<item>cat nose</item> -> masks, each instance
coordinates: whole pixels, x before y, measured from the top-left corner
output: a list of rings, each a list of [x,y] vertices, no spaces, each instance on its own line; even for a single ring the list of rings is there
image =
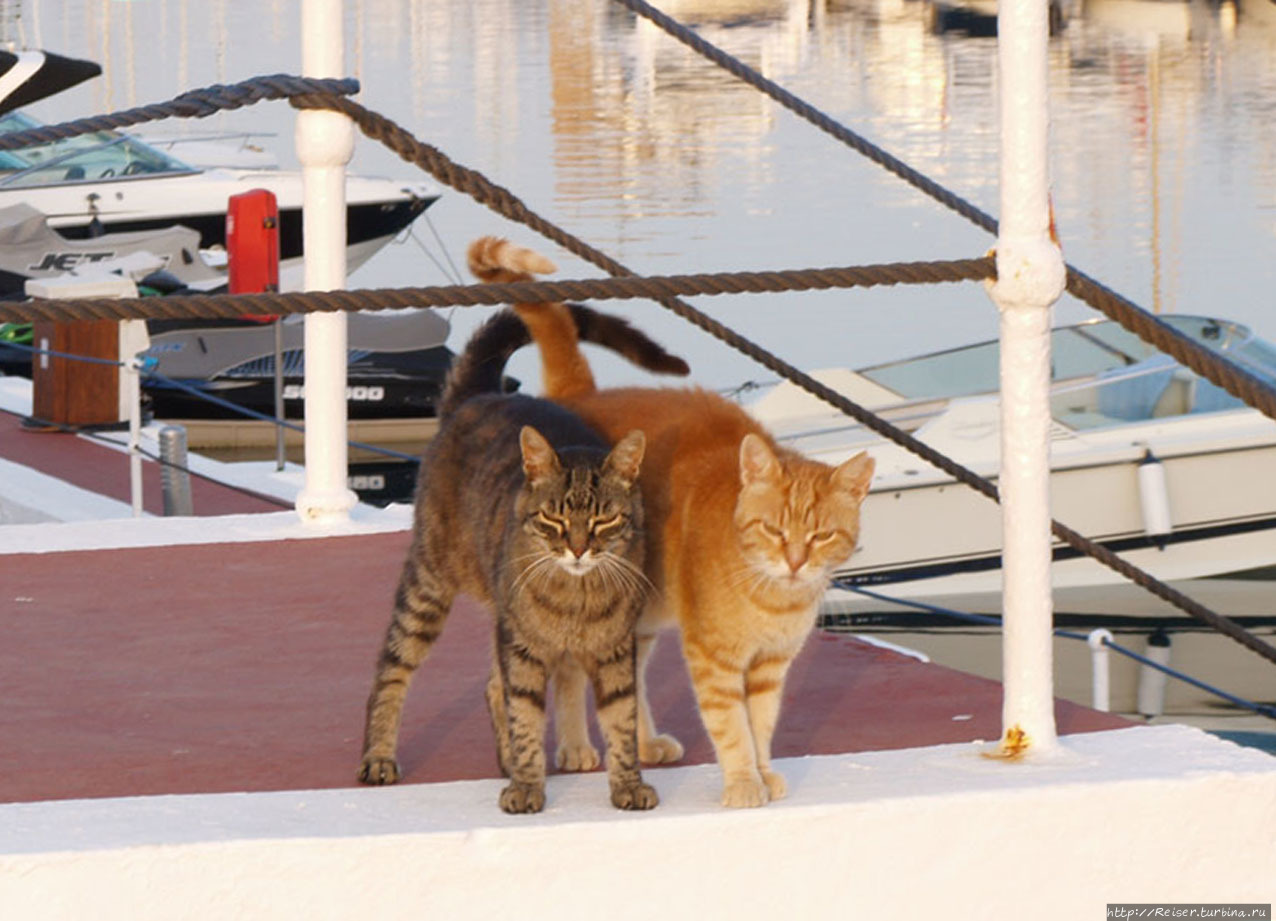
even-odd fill
[[[568,540],[568,545],[572,554],[578,559],[584,556],[588,549],[588,543],[587,536],[582,535],[570,534]]]
[[[794,545],[790,544],[785,547],[785,554],[788,565],[792,573],[796,574],[799,569],[807,562],[808,557],[807,548],[803,545]]]

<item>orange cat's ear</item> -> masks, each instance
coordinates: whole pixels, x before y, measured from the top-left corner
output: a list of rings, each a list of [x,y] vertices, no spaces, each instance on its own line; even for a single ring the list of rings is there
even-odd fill
[[[520,445],[523,461],[523,468],[529,483],[536,484],[558,473],[561,468],[556,452],[540,433],[530,426],[524,426],[520,433]]]
[[[851,494],[856,501],[862,501],[868,493],[876,462],[865,452],[860,452],[836,468],[833,473],[832,480],[835,488]]]
[[[775,483],[780,478],[782,471],[779,461],[764,439],[751,432],[742,439],[740,450],[740,470],[741,484],[746,487],[758,483]]]
[[[627,488],[637,480],[641,463],[645,452],[645,434],[640,430],[632,430],[615,445],[605,461],[604,468],[607,472],[620,478]]]

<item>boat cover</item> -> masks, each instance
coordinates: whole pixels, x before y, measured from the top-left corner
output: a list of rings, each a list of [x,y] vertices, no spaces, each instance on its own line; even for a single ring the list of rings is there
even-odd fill
[[[20,203],[0,209],[0,271],[17,279],[53,277],[142,251],[149,252],[158,258],[166,270],[187,284],[206,280],[215,273],[204,263],[199,254],[199,232],[181,225],[154,230],[105,234],[87,239],[68,239],[50,226],[45,215],[28,204]],[[5,285],[21,289],[15,282]]]

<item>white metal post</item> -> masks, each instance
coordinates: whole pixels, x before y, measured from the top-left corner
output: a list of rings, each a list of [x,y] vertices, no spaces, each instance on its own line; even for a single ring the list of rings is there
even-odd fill
[[[1049,482],[1050,307],[1064,290],[1065,268],[1059,246],[1053,236],[1048,163],[1048,25],[1046,0],[1001,0],[998,17],[998,50],[1001,134],[1000,191],[1001,217],[996,252],[998,280],[988,287],[1001,315],[1001,491],[1003,528],[1003,730],[1000,753],[1007,756],[1058,747],[1053,708],[1051,557]]]
[[[142,462],[140,451],[141,407],[141,394],[139,360],[134,356],[124,361],[118,372],[124,376],[124,388],[129,405],[128,422],[128,438],[131,508],[133,517],[141,517],[144,513]]]
[[[297,509],[303,520],[319,522],[345,521],[357,499],[347,486],[347,416],[346,403],[347,319],[343,312],[307,315],[305,321],[305,482],[297,500]],[[345,169],[354,151],[354,127],[348,117],[331,111],[302,110],[296,120],[296,144],[304,178],[303,233],[305,256],[305,286],[307,290],[338,290],[346,284],[346,228]],[[306,77],[343,77],[344,61],[341,0],[304,0],[302,10],[302,71]]]

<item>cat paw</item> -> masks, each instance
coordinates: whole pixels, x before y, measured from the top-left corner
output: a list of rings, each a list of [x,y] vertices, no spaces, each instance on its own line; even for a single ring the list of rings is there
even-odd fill
[[[636,781],[632,783],[613,786],[611,790],[611,802],[616,808],[624,810],[646,810],[654,808],[659,802],[659,797],[655,789],[647,783],[640,781]]]
[[[358,775],[358,779],[365,784],[376,785],[395,784],[401,776],[399,767],[394,758],[365,757],[361,765]]]
[[[783,776],[777,772],[767,769],[761,769],[760,773],[769,793],[769,799],[773,801],[781,799],[785,797],[787,793],[787,785]]]
[[[722,805],[729,808],[753,808],[765,805],[769,802],[768,788],[759,776],[755,775],[751,777],[739,777],[728,780],[724,786]]]
[[[560,743],[556,749],[555,760],[556,766],[563,771],[591,771],[598,767],[602,761],[598,752],[590,743],[574,744]]]
[[[661,734],[646,740],[639,740],[639,756],[642,763],[651,764],[671,763],[682,759],[685,749],[679,741],[671,735]]]
[[[515,781],[510,783],[501,793],[499,799],[500,808],[506,813],[517,814],[536,813],[543,810],[546,799],[544,785],[523,783]]]

